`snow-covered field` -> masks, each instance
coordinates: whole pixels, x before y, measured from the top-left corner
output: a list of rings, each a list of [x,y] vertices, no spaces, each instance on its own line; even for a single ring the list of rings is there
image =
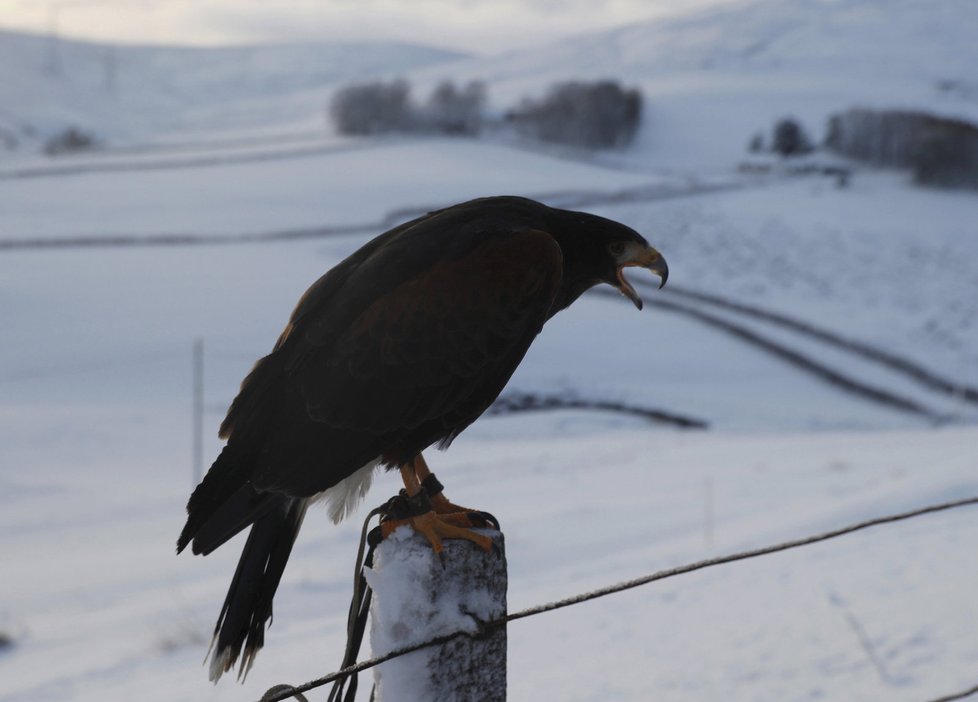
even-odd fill
[[[22,149],[0,158],[0,633],[0,701],[255,700],[275,682],[299,683],[335,669],[342,654],[353,557],[363,510],[336,529],[322,512],[310,513],[282,583],[266,645],[246,683],[211,686],[200,663],[238,554],[239,540],[205,559],[172,555],[191,475],[191,345],[198,336],[205,342],[206,456],[217,454],[216,427],[246,370],[273,342],[298,296],[322,272],[409,211],[503,191],[576,204],[638,228],[667,255],[676,291],[707,293],[770,310],[900,356],[960,386],[978,386],[978,196],[915,188],[901,174],[857,171],[847,189],[819,177],[745,178],[735,171],[749,134],[793,109],[815,129],[828,110],[847,108],[864,90],[873,103],[926,106],[967,116],[978,112],[967,90],[937,95],[935,80],[965,78],[974,63],[972,37],[978,14],[969,1],[944,3],[924,21],[910,0],[892,3],[886,31],[872,35],[882,3],[841,0],[830,3],[786,2],[628,29],[522,53],[467,61],[401,47],[319,77],[309,68],[275,107],[261,82],[214,87],[232,72],[215,54],[212,71],[164,105],[175,113],[105,118],[107,134],[149,148],[48,160]],[[590,295],[550,322],[509,385],[511,390],[578,396],[665,410],[705,420],[710,430],[674,430],[608,411],[570,411],[483,418],[431,462],[453,499],[493,511],[505,527],[510,575],[509,606],[516,609],[711,555],[773,542],[924,504],[978,494],[978,405],[811,337],[674,293],[645,290],[644,312],[613,296]],[[977,510],[969,508],[884,527],[790,553],[713,569],[512,624],[509,631],[509,687],[512,700],[928,700],[978,683]],[[650,102],[643,134],[633,149],[592,158],[562,150],[450,139],[352,141],[308,131],[323,116],[317,91],[358,72],[380,74],[394,60],[420,84],[444,77],[485,77],[500,103],[566,75],[618,75],[641,82]],[[673,302],[718,316],[853,379],[910,400],[926,412],[897,410],[847,391],[745,339],[668,306]],[[98,98],[35,93],[7,82],[23,99],[2,114],[8,127],[73,110],[93,120],[109,110]],[[107,246],[105,237],[157,242],[163,234],[224,240],[210,245]],[[0,34],[0,54],[40,60],[36,45]],[[277,75],[306,55],[298,50],[252,60]],[[252,131],[238,143],[207,120],[223,113]],[[323,236],[242,244],[241,236],[317,231]],[[399,487],[393,475],[376,483],[367,506],[379,503]],[[177,51],[133,63],[156,77]],[[725,26],[739,26],[744,46],[731,48]],[[908,49],[905,29],[926,26]],[[74,239],[96,245],[42,247]]]

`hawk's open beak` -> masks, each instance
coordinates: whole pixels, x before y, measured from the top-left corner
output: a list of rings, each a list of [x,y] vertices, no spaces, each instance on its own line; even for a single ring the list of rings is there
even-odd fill
[[[617,270],[618,287],[621,293],[630,299],[640,311],[643,306],[642,300],[630,283],[624,278],[624,268],[629,267],[645,267],[660,277],[660,289],[665,285],[668,278],[668,266],[663,256],[652,246],[638,248],[632,256],[621,264]]]

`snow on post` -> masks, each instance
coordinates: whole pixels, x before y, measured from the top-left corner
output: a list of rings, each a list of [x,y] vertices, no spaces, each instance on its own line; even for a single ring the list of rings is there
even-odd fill
[[[476,633],[481,622],[505,616],[507,580],[503,535],[496,530],[478,530],[493,539],[493,549],[488,553],[468,541],[445,540],[441,561],[424,538],[403,526],[381,543],[375,551],[373,568],[366,570],[366,579],[373,590],[370,639],[374,656],[460,630]],[[389,661],[375,668],[376,702],[462,702],[470,699],[485,702],[504,702],[506,695],[506,629],[500,626],[485,638],[458,637],[442,645],[423,649]]]

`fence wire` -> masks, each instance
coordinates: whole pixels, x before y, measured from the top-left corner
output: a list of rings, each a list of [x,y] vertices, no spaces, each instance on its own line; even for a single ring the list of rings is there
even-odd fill
[[[978,504],[978,495],[865,520],[840,528],[805,537],[698,561],[660,571],[559,600],[531,607],[494,620],[483,622],[475,632],[459,631],[435,637],[420,643],[395,649],[381,656],[374,657],[297,686],[279,685],[271,689],[261,698],[260,702],[280,702],[291,697],[302,700],[303,693],[416,651],[443,644],[463,636],[477,639],[485,637],[495,629],[514,621],[575,605],[659,581],[712,567],[755,558],[806,546],[836,538],[872,527],[898,522],[930,514]],[[930,702],[948,702],[961,699],[978,693],[977,686]]]
[[[952,702],[952,701],[964,699],[973,695],[978,694],[978,685],[955,693],[930,700],[927,702]]]

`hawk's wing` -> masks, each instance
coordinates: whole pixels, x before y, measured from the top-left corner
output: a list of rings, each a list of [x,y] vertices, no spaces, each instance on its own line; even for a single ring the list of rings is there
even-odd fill
[[[448,442],[488,407],[504,386],[546,320],[561,280],[562,260],[559,244],[547,232],[533,228],[514,231],[451,230],[424,222],[376,247],[339,281],[326,276],[317,283],[332,290],[309,290],[274,352],[255,367],[226,419],[236,434],[239,427],[262,434],[261,450],[266,459],[256,464],[253,482],[257,488],[299,495],[322,491],[351,474],[363,463],[385,453],[390,461],[407,460],[400,452],[416,452],[436,441]],[[245,416],[247,390],[276,387],[252,411],[263,418],[258,423]]]

